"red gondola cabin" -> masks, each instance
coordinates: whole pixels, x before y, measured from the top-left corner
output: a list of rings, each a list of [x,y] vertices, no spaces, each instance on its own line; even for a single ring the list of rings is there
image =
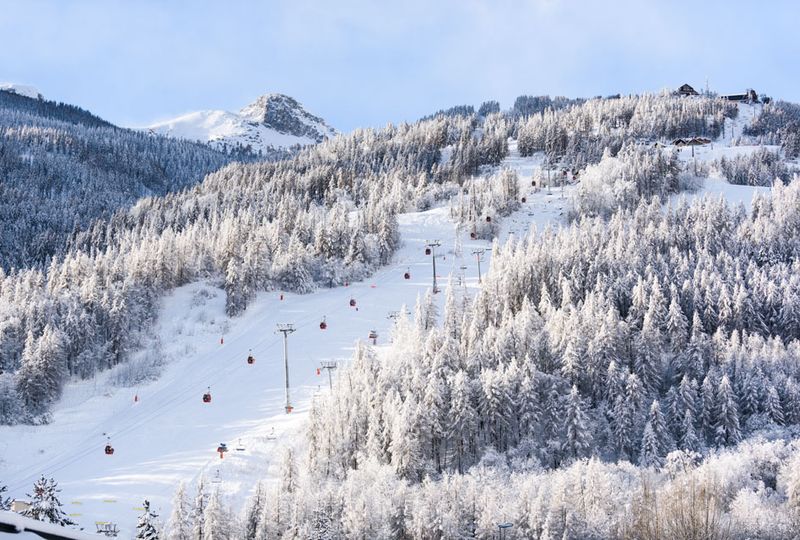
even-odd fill
[[[114,448],[109,444],[108,443],[105,447],[105,451],[104,449],[106,455],[113,455],[114,453]]]

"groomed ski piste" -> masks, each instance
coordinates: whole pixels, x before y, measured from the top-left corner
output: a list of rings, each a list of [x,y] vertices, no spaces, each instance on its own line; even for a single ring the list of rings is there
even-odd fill
[[[71,382],[54,408],[50,425],[0,427],[0,480],[8,485],[10,497],[25,500],[41,474],[57,480],[66,513],[87,531],[94,532],[96,522],[114,522],[121,538],[132,538],[144,498],[163,521],[169,516],[173,494],[180,480],[186,482],[189,496],[202,476],[208,492],[219,489],[226,503],[239,510],[259,480],[277,479],[283,450],[289,446],[302,453],[307,413],[316,393],[329,391],[327,373],[317,371],[322,361],[348,362],[358,341],[369,342],[370,331],[376,331],[378,352],[388,342],[393,322],[388,314],[405,308],[410,312],[432,284],[432,260],[424,251],[427,241],[438,240],[436,267],[441,290],[452,280],[456,285],[462,272],[468,289],[479,287],[474,249],[486,249],[480,270],[485,274],[491,263],[491,242],[470,239],[468,230],[460,230],[461,258],[454,253],[457,230],[446,203],[427,211],[404,214],[399,217],[402,245],[391,262],[365,281],[303,295],[277,291],[260,294],[240,317],[224,316],[225,292],[211,282],[198,282],[178,288],[163,299],[150,346],[134,356],[157,356],[164,364],[156,381],[127,388],[112,384],[114,369],[90,381]],[[515,213],[502,219],[498,240],[503,243],[510,235],[523,236],[531,229],[564,224],[575,186],[532,191],[531,182],[543,156],[520,158],[515,141],[509,142],[510,156],[500,165],[519,172],[521,192],[527,199]],[[724,179],[712,178],[691,198],[706,193],[749,205],[757,188],[729,185]],[[279,323],[292,323],[296,331],[288,337],[291,414],[284,413],[283,336],[275,332]],[[706,159],[727,151],[728,140],[718,140]],[[107,440],[115,449],[113,456],[103,453]],[[736,152],[753,152],[759,147],[738,146]],[[229,448],[222,459],[217,449],[221,442]],[[210,389],[211,403],[204,403],[201,396]],[[250,353],[256,358],[252,365],[245,361]],[[441,309],[445,295],[436,295]],[[319,328],[323,319],[328,323],[325,331]],[[682,149],[681,159],[691,160]]]

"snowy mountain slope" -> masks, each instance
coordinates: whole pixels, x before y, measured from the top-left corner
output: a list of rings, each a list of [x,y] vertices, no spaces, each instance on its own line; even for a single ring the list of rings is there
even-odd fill
[[[156,133],[179,138],[209,142],[218,146],[249,146],[257,151],[265,151],[270,148],[286,148],[297,145],[307,145],[321,142],[324,138],[334,136],[336,131],[319,118],[309,113],[293,98],[280,94],[265,94],[236,113],[219,110],[210,110],[194,112],[169,120],[152,124],[146,128]]]
[[[462,258],[455,257],[455,228],[445,207],[401,216],[400,223],[404,245],[392,263],[367,281],[336,289],[324,289],[308,295],[261,294],[241,317],[230,320],[224,316],[224,294],[208,284],[196,283],[177,290],[164,300],[155,336],[162,344],[155,352],[169,362],[158,381],[132,389],[113,389],[105,381],[72,384],[55,410],[52,425],[0,427],[0,442],[0,476],[8,483],[12,496],[23,497],[40,472],[54,476],[60,483],[68,511],[85,526],[98,519],[117,521],[128,536],[134,525],[142,499],[148,496],[161,516],[168,516],[170,499],[178,480],[195,481],[203,471],[209,481],[219,471],[221,489],[238,508],[258,478],[273,474],[283,446],[302,444],[305,411],[319,386],[324,391],[326,379],[315,371],[321,360],[348,361],[357,340],[365,340],[370,330],[377,330],[379,345],[388,339],[390,327],[388,311],[413,306],[416,297],[429,287],[431,275],[430,257],[424,255],[424,242],[437,238],[442,242],[437,269],[440,277],[457,276],[463,263],[468,287],[477,288],[477,266],[470,254],[473,248],[487,248],[481,271],[487,272],[491,255],[488,242],[470,240],[467,232],[461,235]],[[535,173],[542,156],[521,158],[514,142],[503,164],[518,171],[527,201],[520,210],[503,220],[500,240],[552,223],[560,224],[575,187],[528,193],[531,175]],[[295,412],[288,416],[283,413],[283,371],[281,338],[273,332],[277,323],[294,322],[298,331],[289,338],[290,372]],[[223,460],[214,452],[219,442],[227,442],[231,450]],[[107,433],[117,450],[113,456],[102,455]],[[209,385],[213,396],[212,404],[203,404],[200,397]],[[245,359],[251,348],[257,360],[253,366],[246,365]],[[324,332],[317,326],[324,316],[329,326]],[[357,300],[357,309],[348,307],[349,298]],[[410,270],[411,280],[403,280],[404,271]],[[244,451],[235,451],[241,440]]]
[[[43,96],[35,86],[6,82],[0,82],[0,91],[6,91],[34,99],[43,99]]]
[[[454,257],[455,229],[446,207],[399,216],[404,244],[392,263],[367,281],[305,295],[262,293],[241,317],[231,320],[224,316],[224,293],[205,282],[179,288],[163,301],[155,338],[162,346],[150,348],[168,363],[158,381],[128,389],[117,389],[108,384],[115,372],[105,373],[102,380],[70,384],[54,412],[52,425],[0,427],[0,440],[14,443],[0,443],[0,474],[13,496],[24,497],[40,473],[55,476],[64,492],[64,503],[74,519],[87,526],[94,520],[118,521],[125,537],[133,529],[143,497],[148,497],[162,516],[168,515],[171,497],[179,480],[196,481],[203,472],[209,481],[219,470],[222,491],[239,506],[260,478],[270,475],[273,464],[279,464],[282,446],[302,443],[305,413],[315,392],[326,388],[327,378],[315,374],[321,360],[348,361],[358,340],[365,341],[371,330],[377,330],[379,345],[389,339],[391,322],[387,314],[404,306],[411,310],[417,298],[431,285],[431,259],[423,253],[426,240],[437,238],[442,242],[437,268],[440,280],[457,279],[461,265],[466,265],[466,286],[477,287],[477,266],[470,252],[477,247],[487,249],[481,271],[487,272],[491,256],[489,243],[461,235],[463,258]],[[520,211],[506,219],[500,237],[560,220],[569,196],[557,192],[532,195]],[[290,376],[295,413],[284,415],[282,342],[274,327],[280,322],[294,322],[298,331],[289,338]],[[524,172],[533,171],[540,156],[525,160],[516,156],[507,163]],[[231,451],[221,460],[215,450],[220,442],[227,442]],[[111,457],[102,453],[108,435],[117,452]],[[200,396],[211,385],[212,403],[203,404]],[[245,360],[250,349],[257,360],[250,366]],[[329,324],[326,331],[318,329],[323,316]],[[357,301],[356,309],[349,307],[350,297]],[[240,441],[246,451],[234,450]],[[402,278],[408,269],[412,279]],[[529,176],[520,181],[530,186]],[[273,428],[277,439],[269,438]]]

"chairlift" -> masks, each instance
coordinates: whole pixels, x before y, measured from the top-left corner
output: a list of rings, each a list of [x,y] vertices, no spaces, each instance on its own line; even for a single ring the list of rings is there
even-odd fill
[[[274,426],[272,427],[271,427],[270,431],[267,435],[267,440],[274,440],[277,438],[276,435]]]
[[[203,394],[202,399],[203,403],[210,403],[211,401],[211,396],[210,387],[209,385],[207,392]]]
[[[218,484],[222,482],[221,475],[218,468],[215,473],[215,474],[210,481],[211,483]]]
[[[324,319],[320,322],[319,326],[320,330],[326,330],[327,328],[326,316],[322,318]],[[351,302],[351,307],[353,304],[351,300]]]
[[[242,445],[241,440],[240,438],[238,441],[238,443],[235,449],[237,452],[241,452],[245,451],[245,447]]]

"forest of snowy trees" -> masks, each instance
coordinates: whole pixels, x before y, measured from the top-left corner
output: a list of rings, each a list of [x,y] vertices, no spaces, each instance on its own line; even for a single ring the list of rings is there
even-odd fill
[[[492,270],[474,299],[454,285],[447,288],[444,313],[437,313],[430,294],[419,300],[413,319],[399,318],[392,336],[393,345],[379,354],[362,345],[330,394],[316,398],[308,428],[309,455],[284,469],[295,481],[254,497],[243,522],[256,533],[246,538],[489,538],[503,520],[516,524],[508,538],[693,538],[702,529],[712,538],[791,538],[800,523],[800,446],[789,440],[800,432],[800,283],[798,279],[800,179],[755,201],[751,215],[720,200],[701,199],[665,210],[657,198],[605,219],[583,218],[561,231],[547,230],[494,248]]]
[[[516,181],[504,173],[484,185],[470,181],[481,166],[496,166],[508,152],[507,138],[517,133],[522,154],[538,151],[573,167],[602,161],[582,185],[576,215],[607,215],[615,206],[632,207],[640,197],[664,196],[682,188],[674,159],[657,151],[614,142],[636,137],[655,138],[687,133],[718,134],[723,117],[735,115],[735,105],[706,98],[682,100],[666,95],[567,101],[539,113],[530,103],[525,114],[497,112],[497,105],[488,101],[477,116],[469,108],[411,124],[356,131],[304,150],[288,161],[229,164],[194,187],[160,196],[142,198],[129,210],[119,197],[101,209],[86,210],[93,220],[87,227],[71,222],[68,242],[52,250],[55,256],[42,259],[51,248],[37,252],[41,263],[29,268],[0,267],[0,422],[39,421],[69,376],[87,377],[123,361],[152,323],[157,298],[165,291],[198,278],[211,277],[225,287],[229,315],[242,312],[256,291],[277,288],[301,292],[361,278],[389,260],[398,244],[396,213],[429,207],[435,200],[459,197],[453,216],[480,238],[492,238],[497,219],[514,209],[520,199]],[[110,130],[118,136],[104,147],[123,164],[136,154],[122,150],[140,144],[144,154],[164,155],[167,178],[192,176],[228,158],[196,144],[157,138],[112,127],[81,109],[3,93],[4,100],[23,100],[3,110],[6,139],[5,163],[14,171],[62,163],[65,171],[104,138],[92,135],[93,130]],[[19,228],[13,241],[39,230],[24,219],[7,218]],[[176,179],[151,190],[172,191],[180,187]],[[25,161],[18,156],[38,153],[52,157]],[[615,173],[621,181],[612,183],[611,196],[603,195]],[[15,203],[12,212],[36,215]],[[47,185],[48,174],[36,174],[35,181]],[[82,188],[94,189],[89,171]],[[184,159],[195,167],[192,174],[181,167]],[[68,227],[48,223],[47,233]],[[143,171],[137,185],[146,186],[149,178]],[[96,218],[121,205],[109,219]]]
[[[95,220],[87,228],[73,232],[63,254],[52,258],[46,266],[0,272],[0,423],[47,421],[46,411],[70,376],[86,378],[123,361],[152,323],[158,298],[167,290],[200,278],[216,279],[227,293],[227,313],[234,316],[244,310],[256,291],[276,289],[305,292],[362,278],[389,261],[399,242],[396,213],[429,206],[434,200],[449,197],[461,190],[461,184],[484,163],[496,163],[507,153],[505,119],[496,114],[486,119],[441,116],[411,125],[390,126],[381,130],[359,130],[301,151],[294,159],[275,162],[233,163],[210,175],[200,184],[184,191],[142,198],[132,208],[119,210],[106,220]],[[442,163],[443,148],[450,149],[449,158]]]
[[[0,220],[4,225],[0,234],[0,266],[4,269],[46,265],[51,256],[64,254],[69,236],[95,220],[108,218],[116,210],[130,205],[143,196],[163,195],[196,184],[207,174],[236,159],[254,159],[242,152],[225,154],[199,144],[162,137],[116,127],[77,107],[0,91]]]
[[[431,292],[418,300],[413,318],[398,316],[391,346],[379,351],[360,344],[330,393],[317,396],[309,416],[306,451],[284,453],[279,483],[259,486],[245,509],[226,508],[224,497],[200,481],[191,494],[181,485],[162,535],[168,538],[491,538],[500,522],[514,523],[506,538],[701,538],[791,538],[800,525],[800,446],[794,441],[800,430],[800,183],[784,160],[792,155],[798,115],[795,105],[771,102],[743,136],[782,148],[708,164],[735,183],[775,187],[753,203],[752,211],[707,198],[663,204],[695,181],[675,155],[650,143],[680,136],[719,136],[738,105],[714,98],[684,99],[665,94],[576,100],[522,96],[509,112],[494,102],[454,108],[416,122],[338,136],[281,161],[230,162],[232,157],[189,143],[167,143],[140,133],[115,138],[103,151],[124,161],[132,144],[166,168],[156,189],[148,169],[122,183],[150,191],[85,210],[87,219],[58,229],[64,234],[17,265],[0,262],[0,423],[47,422],[49,409],[70,377],[86,378],[124,362],[153,324],[158,299],[171,288],[206,278],[225,289],[227,314],[240,315],[259,290],[304,292],[363,278],[390,261],[400,243],[397,215],[448,200],[453,221],[476,238],[494,239],[501,219],[520,207],[521,188],[516,172],[496,167],[509,153],[508,137],[516,137],[522,157],[542,153],[545,168],[581,171],[566,225],[493,245],[492,267],[475,297],[451,283],[440,314]],[[30,122],[24,109],[0,118],[0,164],[12,172],[48,164],[35,175],[46,194],[82,153],[96,150],[95,130],[117,130],[83,111],[57,106],[41,126],[14,128],[14,122]],[[155,517],[148,508],[140,518],[140,532],[153,537]]]
[[[720,134],[725,118],[734,118],[738,111],[736,104],[719,99],[701,97],[686,99],[665,94],[592,99],[573,106],[559,109],[550,108],[519,120],[515,128],[520,151],[523,156],[542,151],[551,164],[559,163],[570,168],[581,169],[587,165],[598,162],[607,148],[615,155],[625,142],[636,140],[668,140],[684,136],[702,136],[715,137]]]

